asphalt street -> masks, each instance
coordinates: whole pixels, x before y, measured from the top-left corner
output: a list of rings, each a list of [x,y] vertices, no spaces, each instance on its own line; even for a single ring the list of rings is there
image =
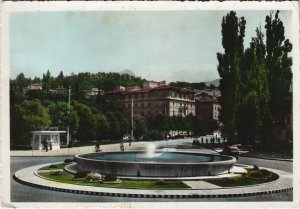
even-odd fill
[[[245,197],[231,198],[205,198],[189,199],[179,198],[175,199],[159,198],[160,199],[152,198],[130,198],[87,195],[68,193],[45,190],[31,187],[23,185],[17,182],[12,178],[14,173],[18,170],[27,167],[35,165],[62,161],[68,157],[11,157],[11,202],[81,202],[225,202],[266,201],[292,201],[293,192],[287,192],[276,194],[260,196]],[[292,172],[292,162],[277,161],[251,158],[240,157],[237,163],[254,165],[277,169],[289,172]],[[71,156],[68,158],[73,158]]]

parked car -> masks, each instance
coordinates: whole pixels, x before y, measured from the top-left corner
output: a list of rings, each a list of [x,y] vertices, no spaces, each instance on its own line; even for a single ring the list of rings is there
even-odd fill
[[[237,160],[239,157],[239,148],[236,146],[226,146],[221,153],[221,154],[226,155],[232,156],[236,158]]]
[[[194,145],[200,145],[200,143],[198,139],[194,139],[192,143]]]
[[[127,141],[131,138],[130,137],[129,135],[124,135],[122,139],[122,140]]]

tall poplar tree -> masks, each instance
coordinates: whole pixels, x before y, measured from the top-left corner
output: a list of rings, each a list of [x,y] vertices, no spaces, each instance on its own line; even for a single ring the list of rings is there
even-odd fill
[[[257,36],[253,38],[250,44],[250,48],[246,49],[245,53],[245,57],[243,67],[244,71],[242,90],[242,99],[240,120],[239,127],[239,136],[243,141],[245,143],[249,143],[254,144],[256,139],[263,135],[267,124],[269,122],[270,118],[269,102],[270,98],[268,83],[267,72],[265,61],[265,55],[266,53],[264,41],[264,36],[260,29],[256,28],[256,34]]]
[[[292,75],[291,69],[292,63],[292,58],[288,56],[292,49],[292,45],[289,40],[285,38],[285,29],[283,23],[279,17],[279,11],[276,11],[274,18],[272,11],[269,16],[267,16],[265,21],[266,23],[265,27],[266,31],[266,65],[268,70],[269,78],[270,100],[271,111],[273,118],[273,125],[278,127],[282,122],[289,111],[290,111],[292,103],[292,97],[290,91],[289,93],[291,83]]]
[[[51,75],[49,69],[48,69],[46,74],[43,74],[42,85],[43,92],[47,95],[48,94],[49,94],[51,86]]]
[[[223,17],[222,24],[222,44],[224,49],[224,53],[218,53],[217,56],[219,64],[218,65],[218,70],[220,77],[220,87],[221,95],[220,103],[222,108],[220,112],[220,119],[223,125],[223,132],[224,136],[231,140],[237,139],[237,135],[239,119],[240,109],[241,93],[241,66],[244,55],[244,47],[243,45],[245,33],[245,29],[246,21],[244,17],[238,18],[235,13],[236,12],[232,11]]]

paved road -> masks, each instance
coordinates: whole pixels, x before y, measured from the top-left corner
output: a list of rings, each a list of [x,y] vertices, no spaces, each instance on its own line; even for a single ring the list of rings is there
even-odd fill
[[[26,186],[18,183],[12,179],[13,174],[18,170],[29,166],[47,163],[63,161],[67,157],[11,157],[11,202],[125,202],[123,201],[131,202],[156,202],[160,201],[165,202],[183,202],[187,201],[192,202],[203,202],[244,201],[292,201],[292,192],[288,192],[277,194],[253,197],[227,198],[226,199],[222,198],[192,199],[165,199],[143,198],[125,198],[115,197],[97,196],[76,194],[52,191],[35,188]],[[292,169],[292,162],[271,161],[258,159],[248,158],[241,157],[237,163],[254,164],[260,166],[272,167],[277,169],[286,171],[290,172]]]
[[[254,165],[271,168],[288,172],[293,173],[293,162],[283,161],[270,160],[264,159],[252,158],[244,157],[240,157],[237,163],[241,164]]]

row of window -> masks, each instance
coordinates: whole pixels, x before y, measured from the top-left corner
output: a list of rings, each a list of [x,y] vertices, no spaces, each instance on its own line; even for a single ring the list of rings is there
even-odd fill
[[[165,103],[151,103],[147,102],[149,103],[134,103],[134,107],[151,107],[153,106],[158,107],[165,106]],[[175,103],[175,105],[173,101],[173,106],[170,106],[170,108],[189,108],[193,109],[193,104],[188,105],[190,104]],[[131,108],[131,103],[126,103],[128,104],[122,104],[123,108]]]
[[[194,98],[186,94],[182,94],[173,92],[153,92],[151,93],[147,93],[133,94],[129,94],[123,95],[123,99],[142,99],[146,98],[159,97],[159,96],[163,97],[167,97],[169,96],[177,98],[192,99]]]

